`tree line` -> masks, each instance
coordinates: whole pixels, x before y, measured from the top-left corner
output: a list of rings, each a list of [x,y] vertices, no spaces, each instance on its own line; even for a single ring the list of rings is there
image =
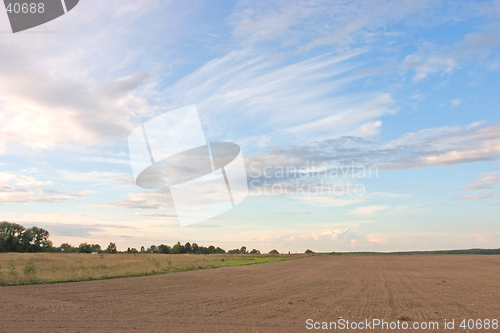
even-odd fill
[[[52,248],[52,243],[49,239],[49,232],[43,228],[33,227],[27,229],[23,226],[15,223],[4,222],[0,222],[0,252],[43,252]]]
[[[58,247],[54,247],[52,243],[49,239],[50,234],[47,230],[37,227],[26,228],[20,224],[5,222],[0,222],[0,252],[53,252],[76,253],[119,253],[116,244],[112,242],[103,250],[99,244],[82,243],[77,247],[64,242]],[[178,241],[176,245],[170,246],[164,244],[156,245],[152,245],[147,248],[143,246],[139,250],[130,247],[124,252],[129,253],[150,253],[173,254],[257,254],[261,254],[260,250],[254,249],[250,251],[244,246],[239,249],[233,249],[226,252],[224,249],[211,245],[207,247],[188,242],[183,245]],[[278,250],[271,250],[269,254],[279,254]]]

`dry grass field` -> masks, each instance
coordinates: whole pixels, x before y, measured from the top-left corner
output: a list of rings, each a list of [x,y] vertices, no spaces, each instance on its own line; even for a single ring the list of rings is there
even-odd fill
[[[189,271],[140,277],[72,283],[0,287],[0,332],[242,332],[426,332],[498,332],[500,329],[463,329],[458,327],[462,319],[483,320],[500,319],[500,256],[489,255],[379,255],[375,256],[355,255],[318,255],[295,260],[213,269]],[[322,330],[306,329],[306,321],[328,322],[342,320],[358,321],[378,319],[388,321],[401,321],[409,324],[437,322],[440,326],[434,329],[390,330]],[[444,329],[444,320],[455,320],[455,329]]]
[[[266,262],[281,261],[305,255],[281,255],[277,256],[263,255],[226,255],[222,254],[200,255],[185,254],[179,255],[149,254],[128,254],[124,253],[112,254],[48,253],[0,253],[0,286],[11,285],[80,281],[123,277],[140,276],[200,269],[214,268],[228,266],[245,265]]]

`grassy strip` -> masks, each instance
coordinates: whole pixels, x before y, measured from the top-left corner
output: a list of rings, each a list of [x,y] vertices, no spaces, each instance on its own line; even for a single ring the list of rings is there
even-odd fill
[[[0,286],[10,286],[75,282],[146,276],[196,270],[234,266],[238,266],[281,261],[303,257],[303,255],[273,256],[263,255],[259,256],[239,255],[175,255],[141,254],[137,255],[125,254],[112,254],[104,256],[98,256],[86,254],[10,254],[0,254]],[[16,267],[24,265],[23,274],[17,272]],[[34,269],[29,270],[25,269],[34,265]]]

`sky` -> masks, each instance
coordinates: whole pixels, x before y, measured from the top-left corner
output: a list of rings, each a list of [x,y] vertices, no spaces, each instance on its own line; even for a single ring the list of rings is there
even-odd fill
[[[118,249],[189,241],[229,249],[245,246],[263,251],[397,251],[500,247],[500,1],[225,1],[83,0],[69,13],[38,27],[13,35],[5,11],[0,10],[0,220],[48,229],[53,245],[116,242]],[[142,123],[164,113],[192,104],[196,105],[206,140],[238,143],[246,166],[250,194],[241,204],[217,217],[181,228],[169,193],[136,186],[129,159],[128,135]]]

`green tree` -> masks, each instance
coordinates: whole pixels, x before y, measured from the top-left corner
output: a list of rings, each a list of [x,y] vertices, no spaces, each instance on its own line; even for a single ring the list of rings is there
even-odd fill
[[[117,253],[117,248],[115,243],[111,242],[110,243],[107,248],[106,251],[109,253]]]
[[[64,243],[59,247],[60,251],[61,252],[70,253],[77,252],[78,249],[67,243]]]
[[[98,244],[92,244],[91,247],[91,252],[96,252],[100,253],[102,250],[101,251],[101,246]]]
[[[79,246],[79,252],[82,253],[90,253],[92,252],[91,245],[85,242],[86,243],[81,243]]]
[[[42,228],[36,227],[32,227],[25,230],[20,236],[20,250],[24,252],[41,252],[48,249],[52,247],[52,242],[48,239],[50,235],[48,231]]]
[[[20,241],[25,228],[21,225],[14,223],[10,223],[5,221],[0,223],[0,252],[22,252]]]
[[[254,249],[251,249],[253,250],[248,253],[253,254],[260,254],[262,253],[258,250]]]
[[[158,249],[159,253],[165,254],[169,254],[170,252],[170,246],[162,244],[158,246]]]
[[[170,249],[170,253],[172,254],[176,254],[185,253],[185,250],[183,244],[182,246],[180,242],[176,242],[178,243],[176,244]]]
[[[276,249],[274,249],[270,251],[269,254],[276,255],[280,254],[279,253]]]
[[[219,247],[218,246],[215,250],[215,253],[220,254],[225,254],[226,252],[226,251]]]
[[[79,246],[79,251],[80,253],[84,253],[101,252],[101,246],[98,244],[89,244],[85,242],[86,243],[81,243]]]

